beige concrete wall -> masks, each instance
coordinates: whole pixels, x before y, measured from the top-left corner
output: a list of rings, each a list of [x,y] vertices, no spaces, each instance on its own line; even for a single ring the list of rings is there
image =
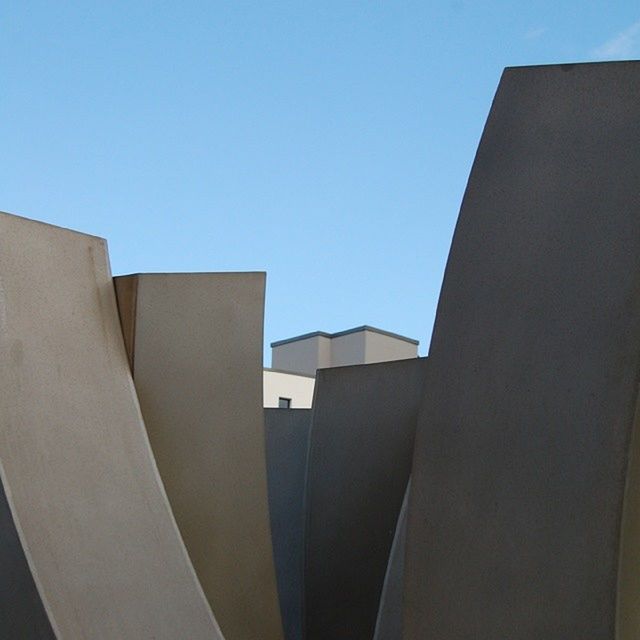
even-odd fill
[[[317,369],[324,368],[400,360],[418,357],[418,345],[414,342],[390,333],[368,327],[361,327],[355,329],[334,334],[310,334],[283,344],[277,344],[272,349],[272,368],[281,370],[314,375]]]
[[[37,586],[58,639],[132,640],[221,639],[220,633],[191,566],[160,481],[143,424],[124,349],[104,240],[0,213],[0,470],[17,529]]]
[[[365,331],[365,355],[364,362],[368,364],[372,363],[413,358],[418,357],[418,345],[410,342],[382,334],[370,331]]]
[[[281,640],[282,634],[269,525],[262,399],[262,353],[265,274],[261,273],[237,274],[155,274],[116,278],[116,288],[124,294],[123,323],[133,349],[134,378],[158,466],[179,526],[199,578],[227,640]]]
[[[331,339],[325,336],[320,336],[318,339],[318,363],[317,368],[326,368],[332,366],[332,357],[331,346],[332,342]],[[315,375],[315,371],[311,373]]]
[[[365,363],[365,332],[360,331],[335,337],[331,339],[331,361],[330,366],[345,366]]]
[[[290,408],[303,409],[311,408],[312,404],[315,381],[314,377],[300,375],[277,371],[266,368],[263,372],[263,406],[266,408],[279,408],[279,397],[289,398],[291,402]]]
[[[272,349],[272,368],[310,375],[315,375],[317,369],[331,366],[331,341],[328,337],[320,335],[314,335],[307,338],[279,345]]]

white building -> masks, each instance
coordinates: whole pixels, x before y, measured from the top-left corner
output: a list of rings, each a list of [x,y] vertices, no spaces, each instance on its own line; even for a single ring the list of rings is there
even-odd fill
[[[264,407],[297,408],[310,408],[312,404],[316,370],[322,368],[398,360],[418,357],[418,341],[410,338],[365,325],[332,334],[319,331],[271,343],[272,353],[272,368],[265,368],[263,373]]]

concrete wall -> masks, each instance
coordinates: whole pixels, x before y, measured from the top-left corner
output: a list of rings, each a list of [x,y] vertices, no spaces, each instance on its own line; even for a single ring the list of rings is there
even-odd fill
[[[278,345],[272,349],[272,368],[315,376],[316,369],[331,366],[331,352],[330,339],[325,335],[313,335],[305,339],[293,341]]]
[[[404,579],[406,544],[406,536],[408,503],[410,488],[410,481],[409,481],[398,519],[391,549],[379,606],[373,640],[403,640],[403,615]]]
[[[331,358],[330,362],[327,366],[335,367],[366,363],[365,336],[365,331],[351,333],[331,338]]]
[[[279,593],[285,640],[302,640],[302,608],[304,493],[309,435],[311,424],[311,414],[309,410],[289,409],[266,409],[265,414],[266,446],[271,526]]]
[[[306,493],[305,562],[305,640],[371,640],[394,532],[410,471],[415,427],[427,362],[424,358],[395,362],[319,370],[314,401]]]
[[[265,278],[263,273],[229,274],[149,274],[117,279],[125,335],[132,332],[134,381],[156,459],[170,501],[198,577],[227,640],[280,640],[282,635],[269,523],[262,400],[262,332]]]
[[[0,213],[0,465],[2,480],[20,542],[57,639],[127,640],[192,638],[207,640],[221,637],[185,550],[161,484],[142,421],[125,354],[104,240]]]
[[[391,361],[418,357],[418,342],[389,332],[365,325],[360,327],[332,334],[317,332],[288,340],[272,343],[272,366],[277,369],[314,375],[317,369],[323,368]]]
[[[380,333],[369,331],[363,332],[366,340],[364,351],[364,362],[369,363],[384,362],[384,361],[414,358],[418,357],[418,345],[414,343],[397,339]]]
[[[417,436],[410,498],[406,568],[406,640],[476,640],[480,638],[630,640],[640,637],[638,480],[630,447],[635,428],[640,366],[640,106],[640,62],[508,68],[502,77],[469,179],[448,262],[431,345],[428,378]]]
[[[55,640],[55,636],[33,578],[17,532],[9,504],[2,486],[0,485],[0,573],[0,637],[11,639],[16,638],[24,640]]]
[[[280,397],[291,399],[290,409],[307,409],[311,408],[315,383],[315,377],[298,375],[269,369],[263,370],[263,406],[266,408],[277,408]]]

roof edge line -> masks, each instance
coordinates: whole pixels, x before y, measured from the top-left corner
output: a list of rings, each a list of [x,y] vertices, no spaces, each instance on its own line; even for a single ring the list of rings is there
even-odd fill
[[[368,325],[364,325],[333,333],[329,333],[322,331],[317,331],[304,334],[290,338],[269,343],[272,348],[298,341],[315,337],[325,337],[331,339],[363,331],[368,331],[407,342],[414,345],[419,346],[419,341],[399,334],[381,329]]]

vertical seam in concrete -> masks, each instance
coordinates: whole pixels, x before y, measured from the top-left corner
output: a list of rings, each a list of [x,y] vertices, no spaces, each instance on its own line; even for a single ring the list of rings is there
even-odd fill
[[[260,345],[260,351],[262,355],[262,359],[258,361],[259,369],[257,373],[259,381],[259,395],[261,406],[260,411],[262,430],[261,449],[262,447],[262,459],[264,463],[264,497],[266,501],[266,519],[267,529],[266,533],[268,544],[271,550],[271,568],[273,577],[274,589],[277,601],[276,606],[281,638],[285,638],[284,623],[280,602],[276,562],[271,520],[271,511],[269,507],[269,497],[268,474],[266,432],[265,415],[263,406],[264,392],[264,334],[266,307],[266,296],[267,272],[259,272],[262,280],[261,287],[261,300]]]
[[[615,640],[636,640],[640,627],[640,613],[638,609],[640,598],[637,594],[637,578],[640,574],[640,549],[638,545],[640,538],[640,401],[640,393],[637,393],[632,429],[629,440],[624,492],[619,529],[619,534],[615,612]],[[637,383],[636,388],[640,390]]]
[[[139,279],[137,275],[113,277],[119,317],[127,356],[132,374],[134,373],[135,353],[135,343],[137,312],[137,307],[138,285]]]
[[[307,636],[306,611],[307,607],[307,586],[308,564],[308,539],[307,535],[309,528],[310,513],[309,502],[309,466],[313,444],[313,433],[315,421],[315,414],[317,407],[317,396],[320,385],[320,379],[323,375],[321,370],[317,370],[311,409],[304,477],[303,518],[302,534],[303,538],[302,588],[301,607],[301,640],[306,640]]]
[[[393,575],[394,563],[401,552],[404,560],[406,545],[406,523],[411,483],[411,477],[409,477],[405,491],[405,495],[403,501],[398,517],[391,547],[389,553],[389,557],[384,579],[379,599],[376,620],[373,637],[373,640],[381,640],[382,626],[385,622],[383,619],[386,611],[383,611],[390,591],[393,587]],[[403,570],[400,583],[401,600],[404,600],[404,572]],[[403,617],[403,609],[402,605],[400,609],[397,613],[402,620]],[[402,531],[404,526],[404,534]]]

